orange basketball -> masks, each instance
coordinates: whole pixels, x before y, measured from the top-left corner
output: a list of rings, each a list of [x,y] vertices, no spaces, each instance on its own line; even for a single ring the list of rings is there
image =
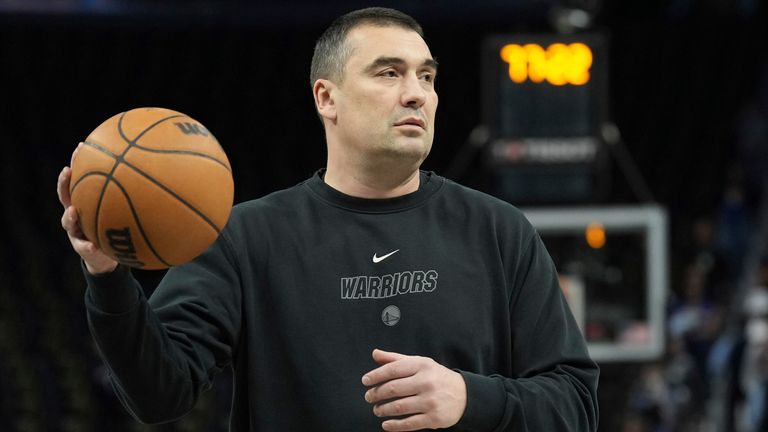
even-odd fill
[[[233,178],[228,158],[216,139],[202,124],[182,113],[162,108],[139,108],[115,115],[98,126],[86,139],[73,160],[70,187],[72,202],[78,212],[81,227],[86,237],[108,255],[125,265],[146,269],[160,269],[188,262],[200,254],[213,243],[227,222],[233,203]]]

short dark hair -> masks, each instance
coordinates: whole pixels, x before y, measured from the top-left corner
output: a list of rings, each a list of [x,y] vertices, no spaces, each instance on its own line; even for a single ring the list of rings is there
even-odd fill
[[[378,7],[371,7],[350,12],[335,19],[316,42],[311,64],[310,81],[311,87],[319,79],[328,79],[341,81],[343,77],[343,69],[351,53],[350,49],[345,43],[348,33],[357,26],[364,25],[371,25],[381,27],[395,26],[414,31],[424,38],[423,30],[416,20],[406,14],[394,9]]]

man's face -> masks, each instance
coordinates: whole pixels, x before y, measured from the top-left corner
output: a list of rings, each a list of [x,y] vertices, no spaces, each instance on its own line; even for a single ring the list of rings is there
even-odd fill
[[[434,86],[437,66],[425,42],[416,32],[398,27],[380,27],[364,25],[351,29],[346,42],[352,52],[344,68],[344,75],[335,92],[337,137],[342,151],[364,158],[366,163],[374,163],[386,160],[421,163],[429,153],[433,141],[435,115],[438,99]]]

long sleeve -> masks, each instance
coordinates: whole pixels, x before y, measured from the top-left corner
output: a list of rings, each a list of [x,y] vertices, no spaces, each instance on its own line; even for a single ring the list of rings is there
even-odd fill
[[[90,329],[100,354],[108,367],[115,390],[124,406],[139,420],[148,423],[157,423],[177,419],[191,410],[200,393],[211,386],[213,376],[231,362],[232,352],[238,339],[240,315],[238,278],[226,243],[221,237],[216,244],[195,261],[169,270],[150,300],[146,299],[140,287],[127,268],[120,266],[113,273],[103,276],[92,276],[87,273],[86,307]]]
[[[510,307],[512,343],[512,376],[491,375],[485,376],[467,372],[461,372],[467,385],[468,403],[464,416],[458,426],[457,430],[496,431],[523,431],[573,432],[596,431],[598,421],[597,386],[599,370],[587,353],[585,342],[561,292],[554,266],[539,237],[534,235],[517,266],[509,269],[511,285]]]
[[[457,430],[486,431],[595,431],[597,419],[596,391],[598,371],[561,294],[554,266],[532,227],[513,206],[422,172],[422,186],[418,193],[392,199],[370,200],[341,196],[327,186],[319,175],[296,187],[235,206],[226,228],[213,247],[191,263],[171,269],[148,301],[126,268],[100,279],[89,277],[86,299],[91,330],[124,405],[141,421],[158,422],[177,418],[187,412],[218,370],[231,364],[235,381],[229,427],[233,432],[285,430],[343,432],[378,430],[381,422],[363,397],[365,389],[359,377],[376,366],[369,356],[374,347],[429,357],[464,374],[469,403]],[[398,311],[396,322],[386,318],[390,310]],[[398,251],[381,262],[371,258]]]

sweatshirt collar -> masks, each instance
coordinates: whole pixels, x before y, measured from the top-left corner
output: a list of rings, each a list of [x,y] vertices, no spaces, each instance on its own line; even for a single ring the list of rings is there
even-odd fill
[[[420,181],[418,190],[408,194],[393,198],[373,199],[356,197],[345,194],[331,187],[324,182],[325,169],[320,169],[305,184],[316,197],[329,204],[338,207],[354,211],[366,213],[384,213],[395,212],[409,209],[421,205],[443,186],[444,179],[432,172],[419,171]]]

